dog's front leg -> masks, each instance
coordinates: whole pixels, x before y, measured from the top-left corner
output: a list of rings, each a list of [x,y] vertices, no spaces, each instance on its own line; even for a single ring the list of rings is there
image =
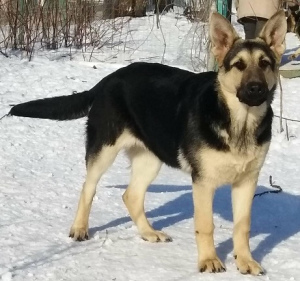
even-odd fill
[[[213,217],[213,200],[215,189],[210,183],[197,180],[193,182],[193,190],[194,212],[194,216],[195,230],[196,240],[198,251],[198,266],[200,272],[222,272],[226,270],[223,264],[217,256],[214,244],[213,234],[214,230]]]
[[[234,249],[234,255],[236,262],[237,267],[239,271],[243,274],[249,273],[255,275],[260,275],[264,273],[262,267],[253,259],[250,251],[249,242],[249,238],[251,218],[251,208],[254,194],[256,189],[257,183],[258,173],[254,173],[256,174],[250,177],[249,175],[238,182],[234,183],[232,187],[232,203],[233,207],[234,229],[233,237]]]

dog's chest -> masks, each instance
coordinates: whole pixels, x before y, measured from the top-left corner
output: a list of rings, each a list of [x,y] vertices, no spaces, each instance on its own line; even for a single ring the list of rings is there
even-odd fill
[[[208,148],[202,149],[198,152],[198,157],[200,165],[201,176],[209,180],[214,182],[215,185],[231,184],[238,180],[246,174],[255,171],[259,171],[265,158],[268,148],[269,147],[263,146],[261,147],[257,147],[242,153],[237,151],[223,152]]]

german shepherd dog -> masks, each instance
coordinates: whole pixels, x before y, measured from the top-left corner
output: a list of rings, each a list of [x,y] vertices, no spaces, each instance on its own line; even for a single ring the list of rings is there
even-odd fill
[[[229,21],[217,13],[212,14],[210,20],[210,34],[212,45],[212,51],[218,63],[219,71],[196,74],[191,72],[159,64],[135,63],[120,69],[104,78],[91,90],[73,95],[42,99],[17,105],[11,109],[10,115],[59,120],[68,120],[88,116],[87,124],[86,159],[87,175],[83,186],[76,216],[69,235],[79,242],[88,238],[88,223],[90,211],[97,184],[103,174],[113,162],[121,149],[125,149],[131,161],[131,179],[127,189],[123,195],[123,200],[142,238],[151,242],[167,242],[172,240],[166,233],[154,229],[147,220],[144,209],[144,199],[147,188],[156,177],[163,163],[175,168],[182,169],[191,175],[193,194],[195,233],[198,252],[198,266],[200,272],[225,272],[225,267],[217,255],[214,244],[213,199],[216,188],[225,184],[232,184],[232,196],[234,224],[233,238],[235,259],[238,270],[243,274],[250,273],[254,275],[263,274],[263,269],[252,257],[249,247],[250,215],[252,202],[257,184],[258,176],[268,150],[271,138],[272,109],[271,104],[277,83],[279,61],[285,49],[284,41],[287,27],[284,11],[278,11],[266,24],[259,37],[254,40],[241,40]]]

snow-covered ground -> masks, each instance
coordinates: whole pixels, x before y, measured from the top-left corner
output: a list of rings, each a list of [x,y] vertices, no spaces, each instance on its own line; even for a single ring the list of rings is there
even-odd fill
[[[272,280],[277,281],[300,280],[300,185],[299,181],[300,167],[300,123],[287,121],[289,141],[285,132],[279,133],[279,119],[274,117],[273,141],[259,180],[258,192],[269,189],[269,176],[272,175],[274,183],[284,188],[282,193],[265,195],[254,199],[252,228],[250,243],[254,256],[268,272],[264,277],[242,276],[236,269],[232,252],[232,217],[229,187],[222,187],[217,191],[215,199],[215,240],[218,254],[226,264],[227,272],[220,274],[201,274],[197,272],[197,256],[193,225],[193,212],[190,179],[187,175],[164,166],[158,177],[150,188],[146,198],[147,214],[154,226],[165,231],[173,237],[173,242],[152,244],[141,240],[127,213],[121,198],[129,178],[129,164],[125,156],[121,155],[102,179],[95,198],[90,218],[91,240],[79,243],[68,238],[68,232],[76,211],[80,190],[85,177],[84,148],[85,119],[63,122],[10,117],[0,120],[0,280],[90,280],[141,281],[162,280],[166,281],[219,280]],[[83,62],[79,55],[72,61],[65,59],[55,59],[56,53],[38,54],[32,62],[13,56],[6,58],[0,55],[0,117],[8,112],[11,105],[33,99],[70,94],[73,90],[80,91],[89,89],[105,76],[128,62],[119,50],[113,64],[104,63],[105,59],[95,60],[91,63]],[[191,38],[187,31],[194,29],[188,21],[171,16],[165,17],[165,25],[174,31],[180,26],[179,33],[170,32],[164,62],[193,70],[187,55],[190,49],[187,38]],[[292,80],[282,79],[284,98],[284,116],[300,120],[300,77]],[[143,60],[160,61],[162,57],[162,48],[147,48],[144,44],[142,50],[138,49],[131,54],[132,61]],[[288,53],[299,45],[298,39],[293,35],[287,35]],[[279,115],[279,91],[273,105],[275,114]],[[147,19],[136,19],[136,27],[145,28]],[[240,32],[242,28],[236,24]]]

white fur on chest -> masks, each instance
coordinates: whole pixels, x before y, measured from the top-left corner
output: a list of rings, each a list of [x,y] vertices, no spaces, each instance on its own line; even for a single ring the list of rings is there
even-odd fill
[[[207,146],[201,147],[199,149],[196,153],[196,158],[199,165],[200,176],[205,179],[213,182],[217,186],[234,183],[247,173],[255,172],[259,172],[263,163],[269,147],[269,143],[267,143],[262,146],[257,146],[255,136],[255,131],[261,121],[267,110],[267,104],[265,103],[256,107],[250,107],[240,102],[237,97],[230,94],[226,95],[227,104],[230,110],[231,118],[231,125],[230,132],[219,128],[215,128],[216,133],[221,137],[229,148],[229,151],[218,151]],[[178,161],[182,170],[191,174],[192,169],[183,152],[180,150],[178,154]]]
[[[266,102],[256,107],[250,107],[244,104],[240,103],[236,97],[230,95],[227,98],[228,105],[231,113],[231,130],[230,135],[224,130],[220,130],[219,134],[224,140],[229,147],[229,152],[223,152],[208,148],[200,149],[198,156],[200,160],[200,165],[201,173],[212,181],[214,181],[217,186],[225,184],[231,184],[235,182],[246,175],[246,173],[259,172],[263,163],[269,147],[269,143],[267,143],[262,146],[257,146],[255,138],[255,132],[264,115],[266,114],[267,108]]]
[[[246,129],[247,133],[253,134],[258,125],[267,111],[267,106],[266,101],[259,106],[250,107],[240,102],[237,97],[232,95],[228,95],[227,100],[227,104],[230,110],[231,118],[231,129],[233,134],[239,134],[242,129]]]
[[[207,180],[214,182],[214,185],[218,186],[226,184],[231,184],[237,181],[248,173],[259,172],[264,161],[266,154],[268,150],[269,144],[266,144],[260,147],[256,147],[246,152],[231,151],[227,152],[217,151],[213,149],[206,148],[199,150],[198,155],[197,154],[200,164],[200,175]]]

